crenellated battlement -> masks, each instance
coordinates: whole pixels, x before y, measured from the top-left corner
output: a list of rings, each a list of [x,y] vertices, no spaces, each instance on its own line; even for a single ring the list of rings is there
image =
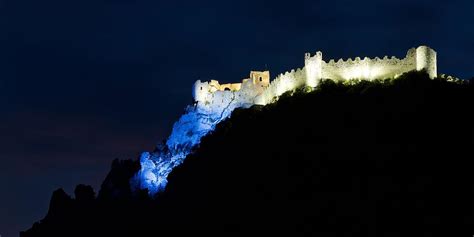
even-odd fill
[[[418,71],[425,70],[431,78],[437,77],[437,60],[436,52],[432,49],[426,46],[419,46],[421,47],[409,49],[405,57],[401,59],[394,56],[390,57],[386,56],[382,58],[377,57],[373,58],[364,57],[363,60],[359,57],[335,60],[331,59],[327,62],[323,60],[323,54],[319,51],[312,55],[306,52],[304,57],[305,67],[294,70],[294,69],[278,75],[274,80],[270,82],[270,75],[268,71],[260,72],[256,71],[252,71],[249,78],[243,80],[242,83],[220,84],[214,80],[207,82],[197,81],[194,86],[194,100],[199,104],[219,107],[227,103],[238,103],[247,105],[256,104],[264,105],[269,103],[276,97],[286,92],[302,86],[316,87],[319,83],[321,79],[344,80],[358,79],[365,80],[371,80],[379,78],[395,78],[406,72],[416,70]]]

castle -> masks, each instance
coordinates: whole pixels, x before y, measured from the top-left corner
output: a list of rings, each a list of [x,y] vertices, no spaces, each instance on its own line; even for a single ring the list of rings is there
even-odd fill
[[[337,62],[332,59],[328,62],[324,61],[322,57],[322,53],[318,52],[312,56],[308,53],[305,54],[305,65],[302,69],[292,70],[278,76],[270,83],[270,75],[269,71],[257,72],[259,71],[252,71],[249,78],[245,79],[240,83],[220,84],[215,80],[207,82],[196,81],[193,88],[193,98],[198,105],[211,107],[218,110],[223,110],[231,104],[237,104],[237,107],[247,107],[256,104],[261,105],[265,105],[269,103],[276,97],[286,92],[302,86],[316,87],[321,79],[344,80],[358,79],[363,80],[368,80],[390,78],[395,78],[406,72],[416,70],[418,71],[425,70],[431,78],[437,77],[437,69],[436,52],[432,49],[426,46],[420,46],[417,48],[412,48],[408,50],[405,58],[401,59],[394,57],[389,58],[386,56],[382,59],[378,58],[372,59],[365,57],[363,60],[358,57],[345,61],[340,58]]]

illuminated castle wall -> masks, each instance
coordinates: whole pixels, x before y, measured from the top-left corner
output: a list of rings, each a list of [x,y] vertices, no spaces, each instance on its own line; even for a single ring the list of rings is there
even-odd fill
[[[215,111],[222,111],[231,105],[234,107],[248,107],[255,104],[256,98],[261,95],[270,84],[270,75],[269,71],[257,72],[259,71],[252,71],[249,78],[243,79],[242,83],[220,84],[217,80],[212,80],[209,82],[202,82],[199,80],[194,83],[193,94],[194,100],[200,104],[210,108]]]
[[[437,69],[436,52],[432,49],[426,46],[419,46],[421,47],[409,49],[405,58],[401,59],[394,57],[389,58],[386,56],[381,59],[377,57],[374,59],[367,58],[362,59],[358,57],[354,59],[349,59],[345,61],[341,59],[337,61],[331,59],[329,62],[324,61],[322,53],[318,52],[312,56],[308,53],[305,54],[305,65],[302,69],[292,70],[279,75],[270,84],[268,71],[262,72],[251,71],[250,78],[244,80],[240,83],[220,85],[218,81],[213,80],[206,82],[197,81],[194,86],[193,93],[194,100],[200,105],[215,107],[222,109],[232,103],[247,105],[257,104],[264,105],[269,103],[276,97],[286,92],[302,86],[316,87],[321,79],[344,80],[356,79],[367,80],[390,78],[394,78],[406,72],[414,70],[425,70],[431,78],[437,77]]]

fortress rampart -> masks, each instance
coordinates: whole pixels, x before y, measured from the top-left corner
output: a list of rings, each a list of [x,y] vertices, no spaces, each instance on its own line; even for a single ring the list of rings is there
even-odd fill
[[[366,57],[362,59],[358,57],[352,59],[344,60],[340,59],[337,61],[331,59],[327,62],[323,60],[322,52],[318,52],[312,56],[308,53],[305,54],[305,64],[304,68],[289,71],[279,75],[270,83],[270,73],[267,71],[262,72],[252,71],[249,78],[244,80],[240,83],[224,84],[220,85],[217,81],[203,82],[199,80],[194,84],[193,93],[194,100],[201,105],[206,105],[218,108],[233,103],[238,103],[244,105],[250,105],[257,104],[264,105],[270,103],[274,97],[279,96],[284,93],[302,86],[316,87],[322,79],[343,80],[359,79],[364,80],[372,80],[378,78],[394,78],[406,72],[414,70],[420,71],[425,70],[431,78],[437,77],[437,65],[436,52],[432,49],[426,46],[419,46],[421,47],[409,49],[405,58],[401,59],[394,57],[387,57],[370,59]]]

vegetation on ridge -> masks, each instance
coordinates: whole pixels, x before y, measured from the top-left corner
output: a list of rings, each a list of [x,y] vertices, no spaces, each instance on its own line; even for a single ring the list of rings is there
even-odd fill
[[[471,235],[474,230],[474,174],[470,165],[473,156],[474,132],[472,108],[474,104],[474,89],[472,84],[449,82],[443,79],[432,80],[423,72],[411,72],[392,80],[361,81],[351,84],[326,80],[315,90],[310,92],[305,88],[282,95],[275,104],[235,110],[231,118],[219,124],[214,132],[203,138],[200,147],[170,174],[166,191],[153,200],[144,195],[132,196],[124,183],[137,167],[135,162],[117,162],[103,185],[98,199],[90,199],[90,190],[82,187],[78,190],[89,194],[70,199],[62,192],[55,192],[48,214],[44,220],[23,234],[23,236],[166,236],[195,235],[218,236],[280,235],[293,236],[444,236]]]

